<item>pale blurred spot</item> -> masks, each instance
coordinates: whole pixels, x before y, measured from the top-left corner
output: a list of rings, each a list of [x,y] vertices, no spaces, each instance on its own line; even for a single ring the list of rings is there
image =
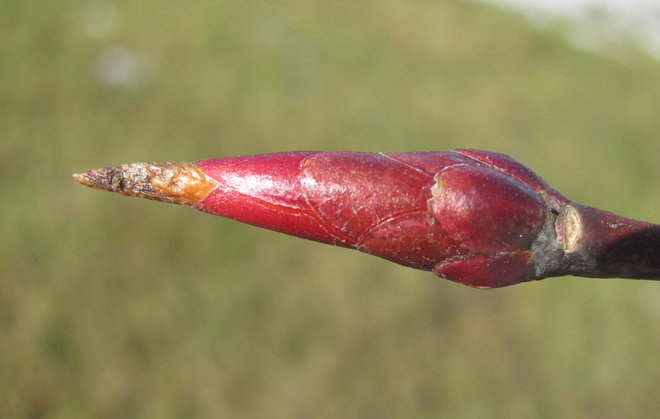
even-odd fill
[[[118,25],[119,15],[116,7],[109,1],[98,0],[87,4],[80,10],[80,19],[82,28],[85,34],[91,38],[98,39],[102,39],[107,38],[115,32]]]
[[[626,46],[630,44],[656,59],[660,60],[660,2],[656,0],[475,0],[473,1],[487,2],[517,11],[535,25],[542,27],[558,23],[567,25],[568,35],[571,41],[578,47],[610,55],[619,55]]]
[[[152,66],[146,56],[136,50],[120,45],[114,45],[103,48],[98,54],[95,61],[95,75],[102,84],[114,87],[132,89],[136,89],[144,86],[153,80],[153,71]]]

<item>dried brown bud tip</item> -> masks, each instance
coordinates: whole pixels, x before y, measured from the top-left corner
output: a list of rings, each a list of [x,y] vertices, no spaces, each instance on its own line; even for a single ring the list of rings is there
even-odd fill
[[[114,167],[94,169],[73,175],[74,179],[84,185],[94,188],[118,193],[123,195],[139,197],[166,202],[187,205],[192,205],[204,199],[218,184],[198,167],[191,163],[140,163],[124,164]]]

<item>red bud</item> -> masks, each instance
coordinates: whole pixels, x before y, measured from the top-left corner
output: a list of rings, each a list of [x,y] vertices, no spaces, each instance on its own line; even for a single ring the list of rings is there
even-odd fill
[[[95,170],[74,176],[82,184],[123,194],[189,205],[204,211],[295,236],[363,251],[410,267],[432,271],[450,280],[481,288],[499,287],[556,275],[613,276],[654,279],[660,277],[660,226],[633,220],[593,208],[573,203],[551,188],[528,168],[506,155],[482,151],[461,149],[449,152],[376,153],[352,152],[290,152],[203,160],[195,163],[139,163]]]

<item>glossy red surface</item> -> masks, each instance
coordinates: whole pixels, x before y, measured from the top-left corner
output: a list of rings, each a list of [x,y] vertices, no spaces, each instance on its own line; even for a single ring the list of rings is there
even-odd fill
[[[499,286],[534,279],[528,250],[550,211],[539,192],[547,190],[547,185],[527,168],[508,157],[494,153],[461,150],[452,152],[373,153],[357,152],[293,152],[203,160],[196,163],[207,174],[219,182],[219,186],[195,207],[201,210],[277,231],[321,242],[353,248],[414,268],[431,270],[448,279],[480,287]]]

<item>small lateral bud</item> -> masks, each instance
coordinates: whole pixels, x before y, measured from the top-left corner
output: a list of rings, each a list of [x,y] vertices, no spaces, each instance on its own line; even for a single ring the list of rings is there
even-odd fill
[[[73,174],[74,179],[85,186],[118,193],[123,195],[140,197],[154,200],[191,206],[202,200],[217,186],[218,182],[207,175],[198,167],[191,163],[166,163],[140,163],[124,164],[112,167],[93,169],[83,173]]]

